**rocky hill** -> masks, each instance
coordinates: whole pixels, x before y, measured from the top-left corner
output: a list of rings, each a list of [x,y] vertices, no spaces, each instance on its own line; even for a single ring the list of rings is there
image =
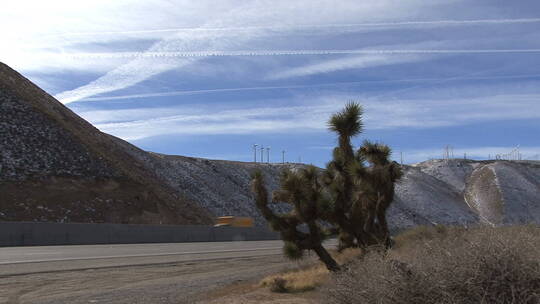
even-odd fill
[[[265,176],[265,181],[269,190],[278,189],[280,172],[285,169],[294,169],[305,165],[299,164],[271,164],[217,160],[160,154],[133,149],[125,148],[130,154],[145,164],[150,171],[155,172],[160,179],[169,186],[207,210],[214,216],[225,216],[229,215],[254,217],[257,226],[266,224],[264,220],[258,211],[254,203],[254,197],[250,188],[251,175],[256,170],[261,170]],[[276,205],[277,211],[285,211],[289,206]]]
[[[154,223],[173,223],[200,224],[211,223],[211,216],[207,211],[166,185],[144,164],[125,151],[125,146],[138,150],[127,143],[117,144],[119,140],[101,132],[8,66],[0,63],[0,220],[27,220],[79,222]]]
[[[540,162],[492,161],[455,160],[432,160],[410,166],[404,165],[404,176],[396,186],[396,199],[389,211],[389,220],[393,229],[401,229],[417,225],[434,224],[469,225],[479,223],[494,225],[517,223],[540,223]],[[167,184],[208,210],[215,216],[228,215],[254,216],[258,225],[264,225],[264,221],[254,205],[253,196],[249,188],[250,176],[255,169],[262,170],[269,190],[277,190],[279,183],[279,173],[286,168],[299,168],[302,164],[266,164],[225,161],[147,153],[139,153],[133,150],[133,155],[143,162]],[[277,208],[284,211],[284,205]]]
[[[231,215],[255,217],[257,225],[265,225],[255,206],[249,184],[252,172],[256,169],[263,170],[269,190],[277,189],[281,170],[299,168],[302,164],[265,164],[214,160],[158,154],[144,151],[118,138],[101,132],[9,67],[0,63],[0,220],[30,220],[83,222],[211,224],[214,216]],[[494,225],[514,223],[540,223],[540,162],[524,161],[477,161],[457,160],[434,160],[404,167],[405,175],[396,187],[396,199],[389,211],[389,220],[394,230],[421,224],[455,224],[468,225],[478,223]],[[287,206],[276,206],[283,211]]]

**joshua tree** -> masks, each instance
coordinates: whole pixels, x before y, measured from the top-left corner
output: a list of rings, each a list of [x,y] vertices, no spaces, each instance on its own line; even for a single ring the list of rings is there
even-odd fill
[[[391,151],[388,146],[367,141],[355,152],[350,140],[362,132],[362,107],[356,103],[348,103],[343,111],[335,114],[329,119],[329,129],[338,134],[338,145],[333,152],[333,159],[328,163],[325,171],[321,172],[312,166],[292,172],[286,170],[281,177],[281,189],[274,192],[272,202],[288,202],[295,207],[290,213],[281,215],[274,213],[268,206],[268,194],[264,186],[261,173],[257,172],[254,177],[253,190],[255,192],[257,205],[274,230],[280,231],[285,242],[285,254],[292,258],[301,258],[304,250],[314,250],[330,270],[334,271],[340,268],[320,243],[331,233],[339,234],[339,249],[354,247],[365,247],[379,244],[390,245],[389,231],[386,219],[386,212],[394,197],[394,184],[402,175],[400,165],[389,160]],[[298,229],[302,224],[307,228],[302,231]]]
[[[356,103],[348,103],[343,111],[335,114],[329,119],[329,129],[337,133],[338,137],[338,144],[333,153],[333,160],[328,163],[322,179],[324,186],[332,194],[334,210],[327,219],[337,226],[339,233],[340,249],[351,247],[364,247],[379,244],[390,245],[389,232],[386,217],[386,211],[393,200],[394,194],[394,184],[402,175],[400,166],[395,162],[389,160],[391,151],[388,146],[367,141],[354,154],[351,139],[362,132],[362,124],[361,120],[362,110],[361,106]]]
[[[322,245],[323,241],[329,236],[329,232],[321,225],[320,220],[329,209],[329,201],[325,196],[318,179],[318,169],[312,166],[295,171],[283,171],[281,178],[281,189],[273,193],[271,202],[283,202],[291,204],[293,208],[288,214],[276,214],[269,206],[268,193],[264,185],[263,177],[260,171],[255,172],[252,185],[252,189],[256,197],[256,205],[273,229],[280,232],[284,243],[284,254],[291,259],[301,259],[306,250],[313,250],[330,271],[337,271],[341,268]]]
[[[394,198],[394,184],[402,175],[401,166],[395,162],[389,160],[391,151],[389,147],[385,145],[365,141],[357,153],[357,159],[365,159],[370,166],[364,167],[358,164],[353,165],[350,170],[350,173],[355,182],[355,195],[353,202],[360,205],[363,212],[358,212],[359,216],[364,218],[362,230],[364,237],[356,240],[361,240],[365,243],[358,243],[362,246],[378,244],[383,244],[387,247],[390,246],[390,239],[388,225],[386,219],[386,212]]]

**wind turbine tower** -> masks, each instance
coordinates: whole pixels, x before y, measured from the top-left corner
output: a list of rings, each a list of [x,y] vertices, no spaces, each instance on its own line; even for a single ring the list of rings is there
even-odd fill
[[[257,148],[258,144],[254,144],[253,146],[254,154],[254,163],[258,162],[257,161]]]

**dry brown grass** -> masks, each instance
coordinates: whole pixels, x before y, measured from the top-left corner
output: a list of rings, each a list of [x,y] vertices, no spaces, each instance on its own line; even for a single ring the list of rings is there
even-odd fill
[[[262,287],[268,287],[271,291],[278,292],[302,292],[312,290],[324,284],[328,280],[330,275],[329,272],[324,265],[317,261],[301,265],[296,269],[282,273],[271,275],[262,280],[259,285]],[[340,253],[333,252],[333,256],[339,264],[344,264],[349,263],[361,255],[360,249],[347,249]]]
[[[325,303],[338,304],[361,303],[517,303],[540,304],[540,228],[536,226],[503,227],[495,228],[482,227],[471,229],[438,226],[438,227],[420,227],[406,232],[396,237],[396,247],[385,255],[375,252],[369,252],[346,272],[336,275],[324,292],[328,295]]]

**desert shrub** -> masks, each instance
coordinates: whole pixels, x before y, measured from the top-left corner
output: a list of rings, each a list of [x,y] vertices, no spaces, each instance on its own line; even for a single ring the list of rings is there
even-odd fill
[[[275,292],[284,293],[289,291],[287,287],[286,286],[286,282],[288,282],[284,279],[279,277],[277,277],[270,281],[269,285],[269,289],[273,292]]]
[[[418,228],[396,238],[399,246],[388,253],[368,252],[362,259],[345,271],[333,276],[333,283],[327,287],[326,303],[336,304],[365,303],[540,303],[540,227],[522,226],[521,227],[479,228],[470,229],[458,228]],[[408,243],[402,242],[409,239]]]
[[[394,249],[396,249],[404,244],[408,244],[416,242],[423,242],[428,240],[439,239],[443,239],[449,235],[450,235],[454,238],[463,233],[467,232],[467,228],[459,226],[454,226],[450,227],[443,225],[439,224],[434,226],[417,226],[403,231],[393,238],[394,242]]]
[[[306,261],[297,268],[288,271],[271,275],[264,278],[259,285],[262,287],[268,287],[272,292],[289,293],[303,292],[306,291],[313,290],[324,284],[328,280],[330,273],[326,267],[320,264]],[[361,256],[361,250],[356,248],[350,248],[338,253],[333,251],[332,253],[336,260],[341,265],[347,265],[356,260]]]

